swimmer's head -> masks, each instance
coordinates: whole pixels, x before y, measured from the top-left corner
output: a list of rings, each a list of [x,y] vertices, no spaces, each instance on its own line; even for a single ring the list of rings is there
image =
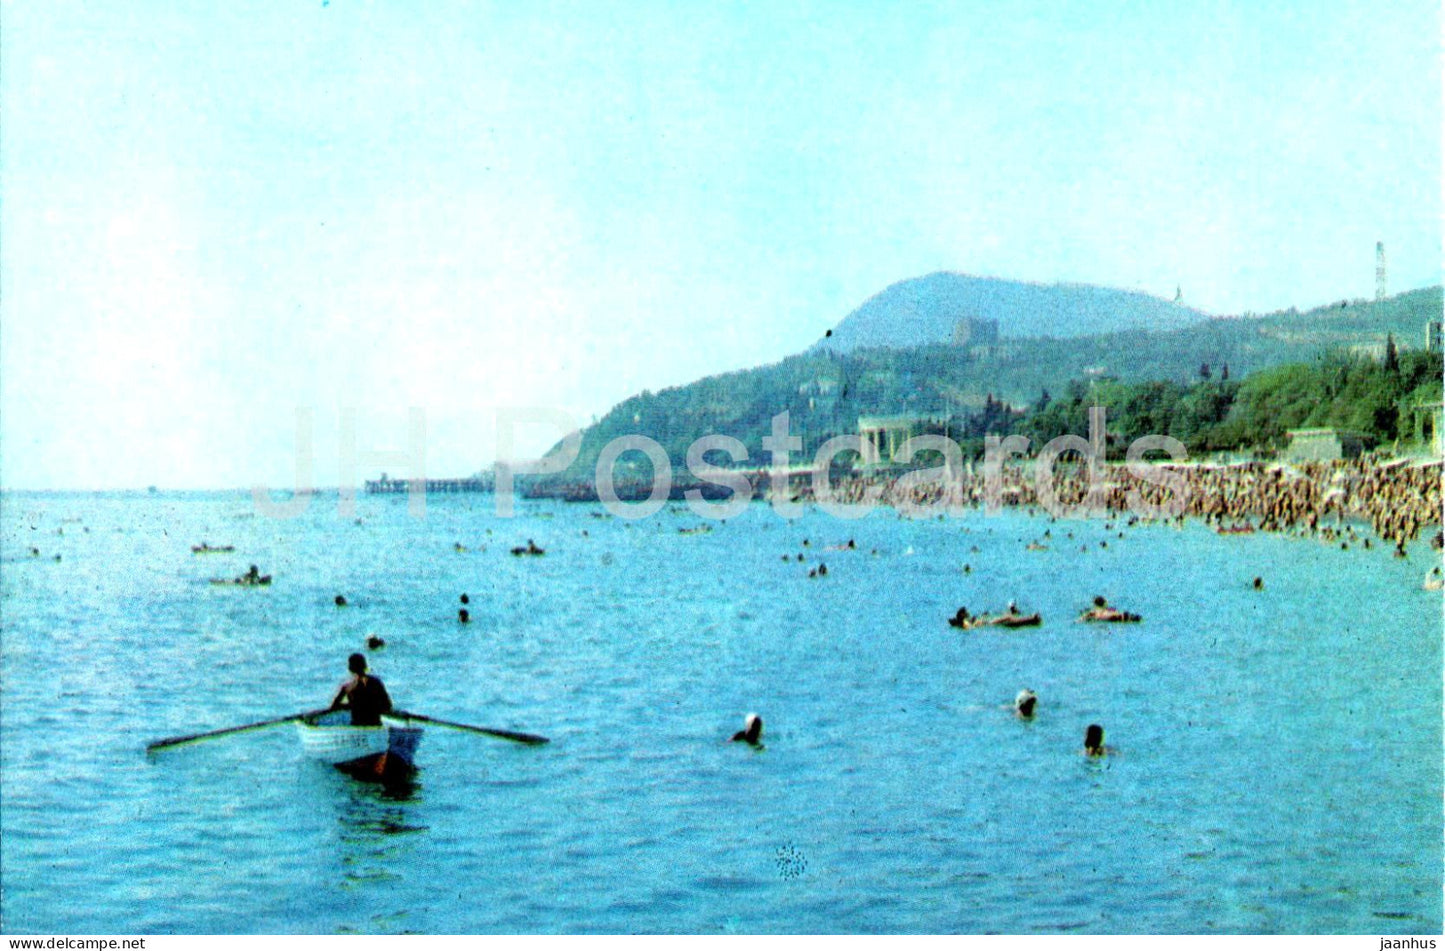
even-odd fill
[[[1015,708],[1018,715],[1023,718],[1032,718],[1037,701],[1037,697],[1033,691],[1026,689],[1022,689],[1017,695],[1015,701]]]
[[[761,717],[753,712],[745,717],[744,729],[733,736],[731,740],[744,742],[757,746],[760,741],[763,725]]]
[[[1104,749],[1104,732],[1102,726],[1095,724],[1090,724],[1087,728],[1084,742],[1085,752],[1092,756],[1103,755]]]

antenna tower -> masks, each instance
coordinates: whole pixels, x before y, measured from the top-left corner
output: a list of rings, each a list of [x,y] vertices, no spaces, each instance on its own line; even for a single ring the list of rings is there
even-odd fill
[[[1377,302],[1385,299],[1387,293],[1386,272],[1386,261],[1384,245],[1381,240],[1376,246],[1376,281],[1375,298]]]

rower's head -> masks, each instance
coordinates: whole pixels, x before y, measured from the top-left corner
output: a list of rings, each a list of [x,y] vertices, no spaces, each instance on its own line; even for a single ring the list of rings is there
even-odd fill
[[[367,661],[364,655],[357,653],[352,653],[348,659],[348,669],[353,673],[359,675],[364,674],[367,670]]]
[[[1099,756],[1104,754],[1104,732],[1102,726],[1095,724],[1090,724],[1086,729],[1084,744],[1085,752],[1091,756]]]
[[[1015,704],[1016,713],[1022,718],[1027,719],[1032,718],[1037,701],[1037,698],[1034,692],[1028,689],[1023,689],[1016,695]]]

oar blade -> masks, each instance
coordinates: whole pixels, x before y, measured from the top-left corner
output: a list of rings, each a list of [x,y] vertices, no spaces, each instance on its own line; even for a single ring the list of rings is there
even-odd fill
[[[548,737],[512,731],[487,728],[477,728],[478,732],[528,745],[543,745],[550,742]]]
[[[514,731],[483,727],[435,718],[416,713],[398,710],[393,712],[393,715],[459,730],[487,735],[529,745],[542,745],[551,742],[547,737]]]

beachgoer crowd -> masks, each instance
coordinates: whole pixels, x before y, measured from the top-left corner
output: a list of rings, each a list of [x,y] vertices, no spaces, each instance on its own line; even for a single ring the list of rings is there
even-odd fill
[[[1369,455],[1355,460],[1285,464],[1255,461],[1230,465],[1160,464],[1154,478],[1167,473],[1173,484],[1144,480],[1124,466],[1106,465],[1091,487],[1087,467],[1063,464],[1055,466],[1051,480],[1037,479],[1030,464],[1007,464],[990,479],[981,469],[968,470],[953,478],[918,479],[894,474],[852,475],[836,481],[829,491],[831,502],[843,504],[883,504],[914,512],[990,506],[1041,508],[1060,515],[1137,516],[1141,518],[1200,518],[1226,532],[1258,530],[1320,536],[1328,540],[1355,536],[1354,522],[1368,523],[1375,536],[1401,550],[1428,528],[1441,526],[1442,462],[1385,461]],[[792,500],[816,501],[811,480],[801,479],[788,487]],[[767,483],[759,484],[759,495],[766,495]]]

